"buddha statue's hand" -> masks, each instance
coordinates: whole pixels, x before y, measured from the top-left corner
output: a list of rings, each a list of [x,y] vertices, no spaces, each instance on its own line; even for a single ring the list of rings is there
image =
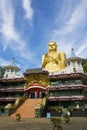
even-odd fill
[[[54,59],[51,57],[47,58],[45,60],[46,63],[52,62]]]
[[[57,65],[59,60],[57,59],[53,59],[53,63],[54,61]]]

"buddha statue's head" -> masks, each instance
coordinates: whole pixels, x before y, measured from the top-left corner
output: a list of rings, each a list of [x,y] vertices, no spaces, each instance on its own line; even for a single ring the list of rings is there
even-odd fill
[[[51,51],[57,51],[57,46],[56,42],[52,41],[50,42],[49,42],[48,46],[48,50]]]

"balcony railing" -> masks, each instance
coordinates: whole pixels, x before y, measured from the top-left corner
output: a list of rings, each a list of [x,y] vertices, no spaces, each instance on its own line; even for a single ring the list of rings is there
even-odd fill
[[[53,96],[49,97],[48,100],[54,100],[52,101],[60,100],[58,101],[65,100],[85,100],[86,98],[85,97],[81,95],[82,96],[61,96],[57,97]]]
[[[80,84],[76,85],[62,85],[64,86],[61,85],[57,86],[53,86],[47,87],[47,90],[56,90],[56,89],[60,90],[64,89],[62,90],[67,89],[81,89],[85,88],[83,89],[87,88],[87,86],[85,85]]]
[[[22,88],[0,88],[0,92],[23,92],[24,90],[24,88],[20,87]]]
[[[17,97],[16,98],[14,97],[2,97],[1,96],[0,101],[16,101]]]
[[[24,85],[18,85],[12,86],[14,85],[10,85],[4,86],[6,85],[0,85],[0,88],[24,88]]]

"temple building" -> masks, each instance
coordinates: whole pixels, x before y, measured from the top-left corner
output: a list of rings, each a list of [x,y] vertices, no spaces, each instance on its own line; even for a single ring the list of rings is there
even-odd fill
[[[52,107],[55,112],[55,108],[60,109],[58,110],[62,109],[61,111],[65,110],[63,109],[68,109],[72,107],[73,109],[76,108],[80,107],[81,108],[87,108],[87,85],[83,84],[83,79],[87,76],[84,72],[82,65],[83,59],[79,57],[76,56],[73,47],[71,50],[71,56],[68,58],[67,59],[65,53],[63,53],[57,52],[57,46],[55,42],[50,42],[48,46],[48,51],[49,52],[42,56],[42,68],[36,69],[30,69],[25,71],[24,75],[26,82],[25,88],[26,94],[29,99],[34,98],[36,99],[39,98],[43,97],[43,95],[46,95],[46,101],[45,103],[46,111],[50,111],[53,116],[57,114],[56,111],[54,115],[52,111],[51,110]]]
[[[12,58],[11,65],[6,66],[2,67],[4,68],[4,74],[3,78],[0,78],[0,104],[1,112],[3,112],[4,107],[9,103],[10,103],[14,104],[17,98],[17,97],[21,97],[25,96],[24,87],[25,82],[24,79],[23,75],[20,74],[19,71],[20,70],[19,67],[16,66],[14,60],[14,58]]]
[[[65,64],[66,62],[66,66],[67,66],[65,70],[57,72],[53,72],[49,73],[50,85],[51,86],[46,89],[49,91],[49,97],[48,99],[49,103],[53,105],[53,104],[57,105],[61,107],[67,108],[74,105],[75,107],[77,103],[78,103],[83,106],[83,105],[87,105],[87,86],[85,85],[83,85],[83,81],[81,80],[87,75],[85,74],[84,73],[84,69],[83,71],[82,63],[83,59],[79,57],[74,56],[74,58],[71,54],[71,57],[66,59]]]
[[[82,63],[84,59],[76,56],[73,47],[71,50],[71,56],[68,58],[66,58],[66,54],[63,52],[58,52],[57,50],[57,46],[56,42],[52,41],[48,44],[48,52],[42,56],[42,63],[41,68],[27,69],[22,76],[18,74],[19,70],[19,69],[14,63],[14,59],[12,59],[12,65],[3,67],[5,68],[4,78],[0,79],[0,105],[7,105],[6,109],[7,108],[15,108],[12,105],[8,106],[8,103],[12,103],[13,105],[17,98],[18,97],[26,97],[25,101],[17,110],[12,116],[13,117],[14,117],[16,113],[20,113],[24,118],[31,117],[39,117],[46,116],[47,113],[50,112],[51,116],[60,116],[65,112],[70,111],[72,116],[86,116],[87,114],[87,86],[83,81],[86,76],[87,78],[87,74],[85,74],[82,65]],[[40,108],[39,111],[39,115],[35,109],[36,108]],[[78,114],[79,109],[80,110],[80,114]]]

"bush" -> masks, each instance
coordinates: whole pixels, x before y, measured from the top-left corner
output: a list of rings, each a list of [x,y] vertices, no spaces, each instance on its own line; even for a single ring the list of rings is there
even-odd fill
[[[51,117],[51,121],[54,123],[61,123],[63,121],[59,118]]]
[[[52,116],[51,120],[53,124],[53,130],[63,130],[62,126],[61,125],[62,119],[53,117]]]
[[[21,117],[21,115],[22,114],[18,113],[14,116],[16,116],[16,120],[19,121],[20,121]]]
[[[64,119],[65,122],[68,123],[70,122],[70,118],[68,114],[67,113],[63,115]]]

